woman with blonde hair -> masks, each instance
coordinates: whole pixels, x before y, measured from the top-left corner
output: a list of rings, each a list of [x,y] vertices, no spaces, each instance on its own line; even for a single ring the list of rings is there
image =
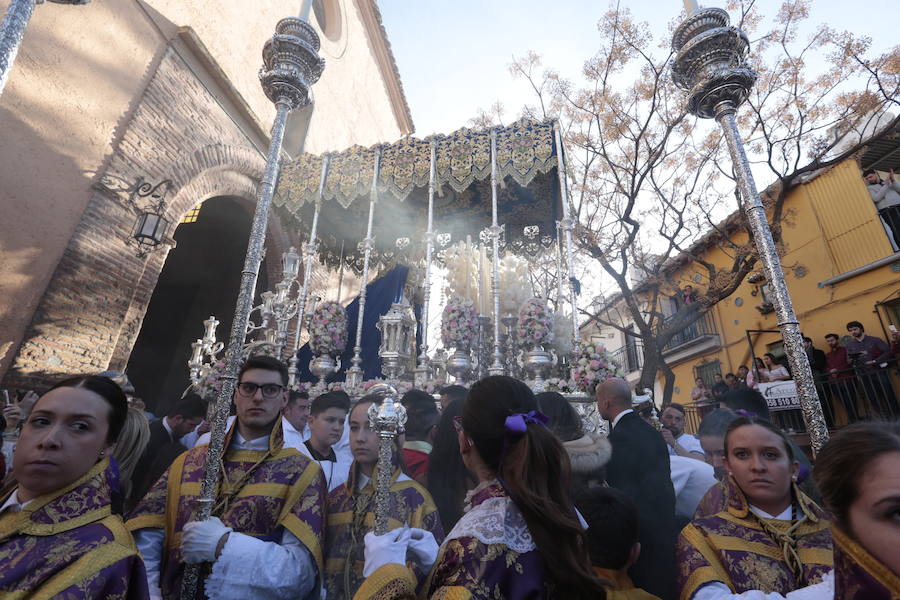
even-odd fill
[[[112,452],[112,458],[116,461],[119,471],[121,498],[127,498],[131,495],[132,480],[135,469],[150,439],[150,433],[149,422],[141,410],[133,406],[129,406],[124,425]]]

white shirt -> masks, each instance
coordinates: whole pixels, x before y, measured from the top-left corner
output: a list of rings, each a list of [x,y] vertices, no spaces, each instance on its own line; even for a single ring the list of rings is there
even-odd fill
[[[676,443],[689,452],[694,452],[705,455],[698,438],[690,434],[683,433],[675,439]],[[675,449],[667,444],[668,451],[670,456],[674,456],[677,455]]]
[[[312,458],[309,451],[304,444],[306,438],[292,426],[288,420],[282,417],[282,424],[284,447],[296,449],[305,456]],[[204,444],[208,444],[211,438],[211,433],[207,432],[200,437],[193,446],[194,447]],[[237,417],[233,416],[229,416],[226,423],[226,432],[232,425]],[[264,437],[265,443],[262,447],[256,449],[266,450],[268,447],[268,437]],[[307,426],[304,431],[309,431]],[[235,437],[239,437],[236,431]]]
[[[8,510],[11,512],[15,513],[19,512],[29,504],[32,500],[20,502],[18,498],[18,488],[16,488],[0,508],[0,514],[1,514]]]
[[[206,595],[217,600],[242,600],[249,597],[258,600],[285,600],[299,598],[311,599],[318,595],[317,572],[312,556],[303,543],[288,530],[283,528],[281,542],[267,542],[239,532],[232,532],[213,566],[212,572],[204,582]],[[161,599],[159,579],[165,535],[164,530],[155,528],[145,528],[134,532],[135,542],[145,564],[151,600]],[[267,435],[247,442],[236,430],[229,448],[240,450],[267,450],[269,439]]]
[[[178,441],[175,437],[172,429],[167,421],[167,417],[162,417],[161,422],[164,428],[167,432],[169,436],[171,442]]]
[[[678,516],[691,520],[702,498],[711,487],[717,483],[713,468],[703,461],[692,458],[675,455],[670,457],[670,472],[676,498],[675,512]]]
[[[867,184],[867,188],[878,210],[881,210],[896,205],[900,204],[900,181],[896,181],[892,183],[885,181],[881,183],[871,184]]]
[[[634,413],[633,409],[625,409],[616,416],[613,420],[610,425],[610,430],[614,429],[616,425],[621,419],[624,416],[629,413]]]

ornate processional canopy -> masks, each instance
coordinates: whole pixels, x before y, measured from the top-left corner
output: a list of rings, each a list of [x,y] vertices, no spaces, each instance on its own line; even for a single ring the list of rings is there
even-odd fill
[[[406,138],[392,144],[366,148],[355,146],[342,152],[319,155],[304,154],[283,166],[274,204],[305,224],[311,223],[315,204],[321,193],[318,257],[325,265],[336,269],[341,263],[361,273],[364,253],[360,241],[365,238],[374,171],[377,164],[377,205],[374,212],[372,264],[384,266],[400,261],[418,261],[424,257],[432,144],[435,158],[434,226],[437,258],[442,258],[442,249],[471,235],[472,241],[485,241],[483,231],[491,225],[491,129],[474,130],[464,128],[448,135],[437,135],[424,139]],[[505,127],[495,128],[498,181],[498,222],[505,227],[500,250],[533,255],[552,245],[557,238],[556,223],[561,217],[558,174],[558,155],[552,121],[538,122],[523,119]],[[322,186],[322,167],[328,170]]]

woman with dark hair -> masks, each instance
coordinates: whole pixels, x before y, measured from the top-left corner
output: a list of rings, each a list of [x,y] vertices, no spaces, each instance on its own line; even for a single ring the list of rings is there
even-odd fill
[[[0,499],[0,593],[17,597],[48,597],[74,599],[113,598],[146,598],[148,594],[146,574],[133,540],[119,516],[112,514],[110,497],[118,485],[118,469],[110,461],[111,453],[124,424],[128,408],[126,398],[120,387],[106,377],[84,376],[65,380],[57,384],[37,401],[21,431],[14,458],[13,474]]]
[[[347,480],[329,493],[327,507],[324,587],[327,600],[341,600],[353,597],[365,578],[363,571],[364,557],[364,537],[373,529],[375,518],[375,474],[379,456],[379,435],[370,428],[368,410],[373,404],[380,405],[384,397],[373,392],[359,400],[348,415],[350,444],[354,459]],[[402,472],[402,454],[395,438],[393,453],[394,471],[391,479],[389,513],[390,527],[405,531],[411,526],[418,533],[410,548],[416,558],[413,562],[416,579],[422,581],[434,563],[439,543],[445,538],[439,515],[430,495],[421,485]]]
[[[772,353],[767,353],[763,355],[763,360],[767,373],[767,377],[766,381],[771,382],[791,379],[788,369],[784,365],[779,363],[776,358]]]
[[[479,485],[469,494],[467,511],[447,537],[422,592],[424,598],[527,599],[595,600],[605,598],[604,582],[592,573],[586,536],[575,511],[569,491],[569,464],[561,444],[545,426],[546,417],[538,411],[535,397],[526,384],[507,376],[490,376],[472,385],[459,422],[458,440],[465,465],[478,477]],[[366,579],[355,598],[408,599],[416,597],[416,580],[405,564],[411,530],[397,530],[384,536],[366,535]]]
[[[832,567],[830,524],[824,512],[796,486],[799,467],[785,434],[767,421],[754,417],[739,417],[728,426],[724,439],[725,459],[725,509],[714,515],[695,519],[682,530],[677,547],[677,562],[682,600],[715,600],[733,598],[733,594],[754,591],[773,595],[756,597],[773,598],[820,582]]]
[[[562,444],[569,458],[571,469],[572,488],[573,492],[583,488],[602,484],[605,480],[605,467],[612,455],[612,448],[608,440],[602,436],[584,433],[581,418],[566,398],[557,392],[543,392],[536,395],[539,410],[547,416],[548,420],[547,426]]]
[[[826,507],[833,514],[834,566],[833,590],[823,590],[819,598],[834,598],[844,600],[892,599],[900,596],[900,422],[886,423],[871,422],[854,424],[840,430],[818,454],[814,474]]]
[[[456,399],[446,406],[435,430],[433,448],[429,458],[427,487],[436,505],[445,530],[450,530],[462,516],[466,493],[475,486],[477,482],[464,463],[459,449],[458,436],[453,420],[462,414],[464,400]]]

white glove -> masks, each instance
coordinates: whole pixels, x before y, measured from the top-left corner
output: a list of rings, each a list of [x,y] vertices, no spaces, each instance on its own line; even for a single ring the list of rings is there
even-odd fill
[[[372,532],[367,533],[364,538],[365,552],[365,561],[363,573],[364,577],[368,577],[381,567],[387,564],[395,564],[406,565],[406,556],[410,539],[410,531],[408,527],[393,530],[383,535],[376,535]]]
[[[182,550],[183,560],[187,563],[193,563],[214,562],[216,558],[216,549],[222,537],[234,530],[226,526],[218,517],[211,517],[205,521],[197,521],[186,523],[183,528],[182,541]]]
[[[439,550],[439,546],[436,541],[432,533],[426,530],[415,528],[410,528],[410,540],[408,548],[409,553],[413,561],[416,562],[425,572],[429,572],[436,561]]]

